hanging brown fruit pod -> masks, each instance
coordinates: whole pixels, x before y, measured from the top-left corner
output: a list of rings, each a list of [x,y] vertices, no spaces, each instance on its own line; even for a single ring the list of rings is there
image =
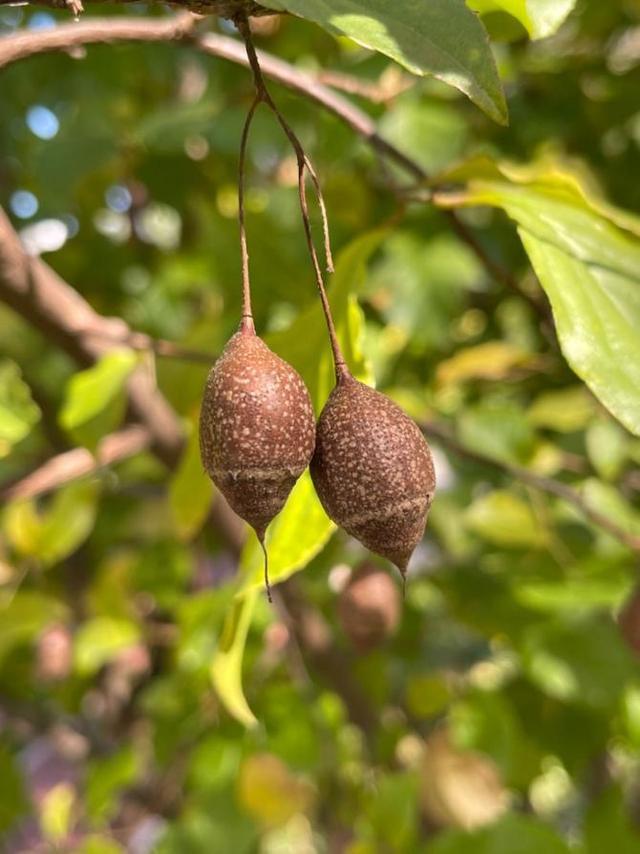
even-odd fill
[[[316,447],[311,464],[311,475],[320,500],[330,518],[372,551],[388,559],[396,565],[404,577],[409,559],[422,537],[435,489],[435,471],[430,449],[418,426],[389,398],[358,381],[347,370],[342,370],[317,424]]]

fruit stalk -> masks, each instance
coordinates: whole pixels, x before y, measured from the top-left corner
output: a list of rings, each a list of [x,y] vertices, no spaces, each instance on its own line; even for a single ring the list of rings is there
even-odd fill
[[[247,122],[249,123],[258,104],[262,102],[272,111],[291,144],[297,159],[299,200],[306,241],[327,326],[333,358],[337,382],[350,373],[339,344],[321,269],[313,238],[307,201],[305,177],[308,172],[316,193],[322,224],[326,269],[330,274],[334,268],[331,249],[328,219],[325,202],[317,174],[299,139],[277,106],[267,88],[252,39],[250,27],[246,15],[242,14],[235,18],[236,25],[244,40],[247,56],[253,75],[256,94]]]

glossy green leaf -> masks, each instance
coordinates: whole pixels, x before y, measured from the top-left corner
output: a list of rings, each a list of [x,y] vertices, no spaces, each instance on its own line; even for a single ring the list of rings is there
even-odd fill
[[[193,419],[190,423],[189,438],[178,467],[172,476],[169,485],[169,501],[178,537],[183,541],[189,541],[199,530],[203,524],[209,511],[214,491],[213,483],[203,469],[200,454],[197,419]]]
[[[392,5],[385,0],[275,0],[270,8],[287,11],[313,21],[332,33],[345,35],[362,45],[391,57],[416,75],[431,75],[460,90],[497,122],[506,124],[507,108],[486,32],[477,18],[465,5],[463,0],[430,0],[426,3],[409,0],[397,0]]]
[[[16,363],[8,359],[1,359],[0,364],[0,460],[11,451],[13,446],[26,437],[40,418],[40,411],[37,405],[33,402],[29,388],[21,378],[20,369]]]
[[[554,173],[527,171],[478,160],[448,174],[446,180],[469,180],[467,190],[449,201],[462,204],[485,204],[501,206],[518,224],[520,236],[535,271],[550,300],[561,348],[570,366],[609,410],[631,431],[640,435],[640,338],[640,241],[635,237],[636,223],[631,217],[618,216],[615,209],[592,199],[570,175],[564,182]],[[497,170],[501,173],[502,180],[486,177]]]
[[[94,618],[82,624],[75,636],[74,643],[74,655],[75,667],[79,674],[86,676],[92,675],[104,665],[110,661],[122,650],[138,642],[141,636],[139,627],[134,622],[124,619],[104,616]]]
[[[246,700],[242,686],[242,664],[246,640],[257,599],[260,594],[256,591],[250,591],[235,601],[227,616],[217,650],[211,664],[210,674],[216,693],[226,709],[231,715],[248,728],[254,727],[258,723]]]
[[[71,431],[85,424],[105,410],[107,406],[117,399],[123,390],[125,382],[137,364],[138,356],[131,350],[118,350],[104,356],[93,366],[72,376],[66,388],[65,400],[59,415],[59,420],[62,427]]]
[[[483,14],[496,11],[503,11],[517,19],[525,28],[533,39],[543,38],[552,35],[561,25],[575,6],[577,0],[468,0],[469,7]]]

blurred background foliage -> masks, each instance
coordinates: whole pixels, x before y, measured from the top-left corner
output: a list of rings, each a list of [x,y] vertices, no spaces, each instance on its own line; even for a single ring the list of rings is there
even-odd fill
[[[178,468],[171,473],[147,450],[42,498],[6,502],[0,537],[0,831],[8,851],[139,852],[432,852],[436,854],[599,854],[640,851],[640,603],[637,554],[562,499],[514,478],[510,465],[568,484],[630,535],[640,535],[640,442],[606,411],[564,362],[548,320],[541,320],[531,303],[546,304],[513,226],[499,210],[473,206],[461,214],[492,257],[514,274],[520,293],[494,281],[440,211],[397,191],[406,178],[322,109],[272,83],[272,93],[310,151],[324,185],[338,265],[330,285],[338,329],[353,366],[423,423],[444,424],[471,455],[433,438],[440,486],[424,541],[413,558],[405,603],[391,574],[356,587],[364,551],[328,522],[304,476],[270,535],[274,580],[300,571],[275,609],[257,590],[262,569],[256,544],[249,540],[240,558],[208,515],[213,491],[200,468],[194,427],[207,364],[119,349],[85,371],[9,308],[0,304],[0,476],[6,484],[77,444],[91,449],[129,418],[125,386],[133,371],[151,369],[190,437]],[[30,252],[40,254],[102,314],[122,317],[136,330],[215,356],[238,324],[240,295],[236,187],[238,140],[252,92],[247,71],[179,44],[116,44],[36,57],[0,72],[0,199]],[[292,17],[265,18],[254,24],[259,47],[331,81],[358,80],[365,95],[351,95],[377,120],[380,132],[433,174],[475,154],[526,162],[568,162],[613,203],[632,212],[640,210],[640,6],[633,0],[582,0],[555,35],[534,42],[502,3],[473,3],[489,29],[510,112],[510,127],[497,126],[459,93],[430,78],[413,78],[386,58]],[[330,363],[297,208],[295,161],[271,115],[259,113],[252,136],[247,207],[256,323],[260,333],[304,374],[318,412],[330,389]],[[48,28],[66,15],[29,7],[0,10],[0,33]],[[313,620],[324,652],[307,660],[294,623]],[[160,12],[137,3],[125,10],[104,6],[100,14],[154,16]],[[232,34],[232,26],[212,18],[209,27]]]

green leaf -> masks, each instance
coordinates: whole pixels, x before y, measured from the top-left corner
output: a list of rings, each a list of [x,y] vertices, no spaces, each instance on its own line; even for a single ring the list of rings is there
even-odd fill
[[[486,32],[478,19],[462,0],[430,0],[424,3],[417,0],[397,0],[393,3],[383,0],[275,0],[269,5],[274,9],[285,10],[316,23],[333,34],[345,35],[360,44],[390,57],[418,76],[431,75],[460,90],[498,123],[507,124],[507,108]]]
[[[464,515],[466,526],[488,542],[504,547],[519,548],[535,547],[540,548],[545,546],[548,540],[547,532],[536,517],[528,504],[506,490],[495,490],[474,501]]]
[[[640,279],[619,274],[595,263],[586,264],[521,228],[519,232],[536,273],[550,298],[561,347],[569,364],[614,416],[632,432],[640,436],[640,336],[636,333],[640,325]],[[609,261],[603,257],[603,265]]]
[[[22,644],[32,642],[39,633],[49,625],[65,619],[67,615],[67,608],[57,599],[34,591],[20,590],[15,596],[8,607],[4,607],[0,599],[0,660],[15,647]]]
[[[205,520],[210,508],[214,490],[213,483],[204,471],[201,463],[197,419],[193,419],[190,423],[189,438],[178,467],[172,476],[169,485],[169,502],[178,538],[183,541],[190,541],[200,529]]]
[[[247,728],[252,728],[258,723],[246,700],[242,686],[242,664],[247,635],[259,593],[255,591],[251,591],[235,601],[226,618],[218,649],[212,661],[210,672],[213,685],[219,698],[229,713]]]
[[[4,744],[0,742],[0,831],[8,830],[29,808],[29,802],[24,787],[23,779],[13,758]]]
[[[65,399],[59,415],[59,422],[64,429],[72,431],[100,415],[110,404],[121,399],[125,383],[138,361],[138,357],[132,350],[117,350],[104,356],[92,367],[73,375],[66,386]],[[118,422],[110,424],[110,430],[116,426]],[[120,406],[120,418],[123,411]]]
[[[272,584],[279,583],[307,565],[311,559],[320,552],[337,527],[329,520],[317,497],[307,469],[296,483],[283,510],[270,525],[266,537],[266,542],[269,558],[269,577]],[[244,547],[240,563],[240,571],[243,578],[242,589],[260,589],[263,585],[263,554],[256,538],[252,536]]]
[[[552,35],[561,25],[575,6],[577,0],[468,0],[469,7],[482,14],[497,11],[503,11],[515,18],[523,25],[533,39],[539,39]]]
[[[510,813],[493,825],[472,833],[456,830],[445,832],[437,836],[434,842],[429,844],[429,854],[542,854],[569,854],[570,848],[550,827],[533,818],[515,813]]]
[[[545,392],[539,395],[527,411],[527,417],[530,422],[537,427],[549,429],[562,433],[569,433],[583,429],[593,417],[595,410],[595,403],[583,386],[572,386],[561,390]]]
[[[57,491],[44,510],[40,510],[34,500],[18,500],[10,503],[5,510],[3,528],[9,542],[20,554],[36,558],[46,566],[50,566],[60,561],[76,550],[89,535],[93,528],[97,512],[100,489],[99,481],[86,479],[70,483]]]
[[[120,807],[120,792],[134,782],[139,771],[139,765],[135,752],[128,746],[111,755],[92,761],[88,769],[84,785],[85,799],[87,814],[93,822],[102,822],[112,818]]]
[[[615,707],[627,681],[631,679],[635,672],[634,663],[617,630],[612,621],[602,618],[585,619],[567,622],[567,618],[528,628],[523,647],[523,664],[531,679],[544,691],[551,696],[561,700],[574,702],[609,711]]]
[[[511,402],[486,400],[479,405],[466,407],[459,416],[457,425],[459,437],[466,447],[499,460],[522,463],[528,460],[533,450],[535,435],[520,406]]]
[[[477,160],[447,174],[446,180],[470,180],[466,192],[449,198],[453,204],[487,204],[500,206],[519,224],[519,232],[534,269],[550,300],[561,348],[570,366],[615,417],[634,433],[640,436],[640,337],[637,333],[640,323],[640,242],[635,236],[638,225],[632,216],[627,216],[593,196],[569,173],[564,181],[558,172],[513,167]],[[497,171],[502,180],[494,178]]]
[[[629,447],[630,439],[626,433],[614,421],[601,419],[597,421],[588,428],[585,437],[586,448],[589,459],[600,476],[606,480],[615,480],[622,471]]]
[[[633,584],[626,576],[616,574],[611,577],[593,577],[566,579],[558,582],[533,581],[529,582],[520,580],[514,588],[514,598],[527,608],[543,612],[573,615],[583,612],[619,607],[623,603]]]
[[[633,823],[625,807],[623,792],[618,786],[613,786],[605,791],[590,808],[587,814],[585,822],[585,854],[599,854],[606,851],[614,851],[618,854],[636,854],[640,848],[640,833]]]
[[[22,380],[20,369],[16,363],[8,359],[2,359],[0,363],[0,459],[8,455],[14,446],[27,436],[40,417],[40,410],[32,400],[29,388]]]
[[[75,667],[78,673],[84,676],[88,676],[93,674],[116,656],[118,652],[133,645],[141,639],[140,630],[136,623],[129,620],[104,616],[94,618],[82,624],[75,636],[74,643],[74,655]]]

